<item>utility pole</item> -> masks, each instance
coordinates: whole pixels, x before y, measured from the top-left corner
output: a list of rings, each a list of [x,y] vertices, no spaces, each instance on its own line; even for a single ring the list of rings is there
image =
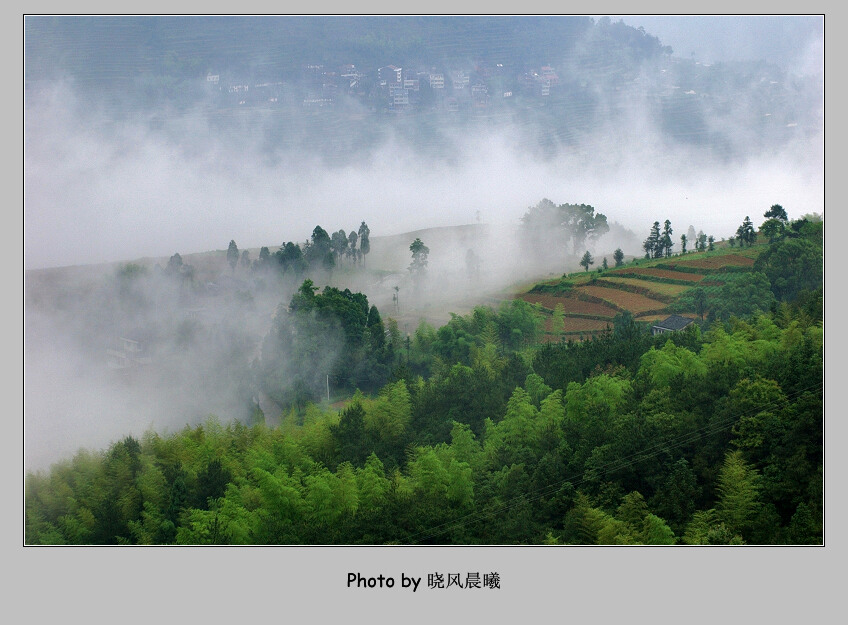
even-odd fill
[[[327,373],[327,381],[326,385],[327,391],[327,398],[328,404],[330,400],[329,381],[329,376]]]

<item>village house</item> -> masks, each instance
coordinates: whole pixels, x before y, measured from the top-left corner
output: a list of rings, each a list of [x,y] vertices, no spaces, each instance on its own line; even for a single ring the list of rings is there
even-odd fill
[[[656,335],[671,332],[681,331],[693,323],[694,319],[684,317],[677,315],[671,315],[664,320],[652,326],[652,335]]]
[[[378,68],[378,78],[381,84],[381,85],[402,84],[402,68],[391,65]]]
[[[110,370],[122,370],[151,364],[151,358],[145,355],[140,343],[131,339],[120,337],[118,341],[117,349],[107,349],[107,365]]]
[[[445,85],[444,78],[444,74],[440,73],[430,73],[429,76],[430,89],[444,89]]]

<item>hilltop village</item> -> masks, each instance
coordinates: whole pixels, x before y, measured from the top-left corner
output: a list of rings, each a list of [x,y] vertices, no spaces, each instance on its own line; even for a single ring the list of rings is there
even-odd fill
[[[451,112],[469,111],[483,113],[506,109],[513,105],[542,106],[565,97],[570,99],[589,88],[588,80],[570,77],[574,72],[564,72],[549,64],[512,68],[497,62],[480,61],[457,67],[403,67],[391,63],[369,71],[349,63],[336,65],[308,64],[301,67],[299,77],[291,80],[250,80],[235,74],[209,72],[206,76],[207,89],[215,96],[217,104],[224,107],[262,107],[269,108],[296,105],[309,112],[349,109],[374,113]],[[659,62],[655,76],[620,77],[620,83],[610,88],[619,96],[631,89],[657,97],[671,97],[679,93],[691,96],[699,95],[694,89],[681,89],[669,68],[677,60],[667,57]]]

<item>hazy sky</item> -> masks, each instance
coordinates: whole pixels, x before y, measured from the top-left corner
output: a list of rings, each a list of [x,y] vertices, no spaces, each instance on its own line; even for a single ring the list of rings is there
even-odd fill
[[[823,72],[823,54],[824,20],[823,16],[727,15],[696,16],[640,15],[615,15],[609,17],[614,21],[620,20],[634,27],[644,27],[647,32],[659,38],[663,45],[671,46],[676,56],[691,58],[703,62],[768,60],[792,71],[807,73]]]

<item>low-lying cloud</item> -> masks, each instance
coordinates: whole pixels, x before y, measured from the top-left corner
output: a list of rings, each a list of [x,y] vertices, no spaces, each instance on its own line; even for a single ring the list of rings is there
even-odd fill
[[[754,96],[719,115],[698,113],[692,122],[669,133],[650,98],[611,94],[601,80],[586,87],[600,105],[594,118],[546,127],[543,108],[523,117],[517,114],[442,118],[422,129],[413,116],[371,118],[368,111],[349,117],[318,116],[301,126],[292,111],[239,111],[223,124],[204,101],[192,110],[103,111],[67,83],[33,86],[25,101],[24,268],[28,270],[154,258],[225,249],[232,238],[241,249],[306,241],[317,224],[329,231],[356,230],[363,220],[369,225],[373,242],[372,265],[397,272],[377,280],[369,275],[344,286],[363,291],[384,316],[406,316],[401,331],[414,331],[413,289],[407,270],[409,240],[396,241],[394,256],[380,249],[380,238],[433,227],[480,224],[486,227],[467,236],[459,232],[423,240],[431,248],[428,296],[460,307],[530,274],[579,270],[566,242],[543,263],[531,264],[514,230],[527,210],[545,197],[556,203],[589,204],[635,236],[610,235],[590,245],[597,264],[618,246],[635,255],[654,221],[672,220],[675,244],[691,225],[718,240],[732,236],[746,215],[757,225],[770,205],[780,203],[792,218],[824,210],[823,131],[815,92],[797,106],[801,116],[792,120],[767,111],[752,117],[758,105]],[[296,284],[241,296],[244,273],[229,272],[223,259],[213,272],[204,270],[202,282],[228,282],[227,294],[189,302],[166,276],[150,273],[138,305],[120,299],[114,266],[83,282],[59,274],[52,286],[36,270],[25,277],[25,415],[27,468],[41,468],[81,447],[98,448],[129,434],[177,429],[216,413],[224,419],[245,418],[256,393],[249,374],[278,303],[287,303]],[[159,349],[151,378],[124,383],[106,368],[106,349],[121,337],[145,339],[147,347]],[[465,262],[469,248],[481,259],[479,277],[470,280]],[[320,128],[322,118],[335,125],[311,142],[310,129]],[[684,84],[694,112],[702,94]],[[394,286],[400,286],[401,310],[394,309]],[[640,78],[654,81],[656,68],[646,68]],[[201,316],[200,331],[192,330],[193,315]],[[431,306],[434,315],[454,308]],[[804,62],[816,65],[813,50]]]
[[[306,240],[313,227],[368,221],[375,236],[432,226],[473,223],[479,216],[488,223],[516,223],[527,208],[546,196],[557,202],[585,203],[639,233],[655,220],[669,218],[680,228],[692,224],[721,238],[732,235],[745,214],[756,220],[773,203],[781,203],[792,217],[823,210],[823,140],[819,129],[797,128],[790,140],[745,152],[736,149],[730,158],[717,157],[709,144],[683,144],[663,135],[638,103],[607,118],[578,142],[560,142],[553,156],[528,149],[538,130],[519,125],[501,124],[446,125],[439,131],[440,157],[419,146],[398,125],[378,144],[342,164],[328,164],[320,152],[267,147],[261,122],[238,136],[219,132],[198,112],[175,113],[168,121],[168,132],[155,128],[141,114],[108,121],[79,112],[72,90],[58,86],[48,98],[43,93],[29,100],[26,114],[24,240],[26,269],[121,260],[225,248],[231,238],[244,247],[273,246],[288,240]],[[753,129],[727,127],[737,122],[731,116],[706,123],[723,124],[722,137],[745,137]]]

